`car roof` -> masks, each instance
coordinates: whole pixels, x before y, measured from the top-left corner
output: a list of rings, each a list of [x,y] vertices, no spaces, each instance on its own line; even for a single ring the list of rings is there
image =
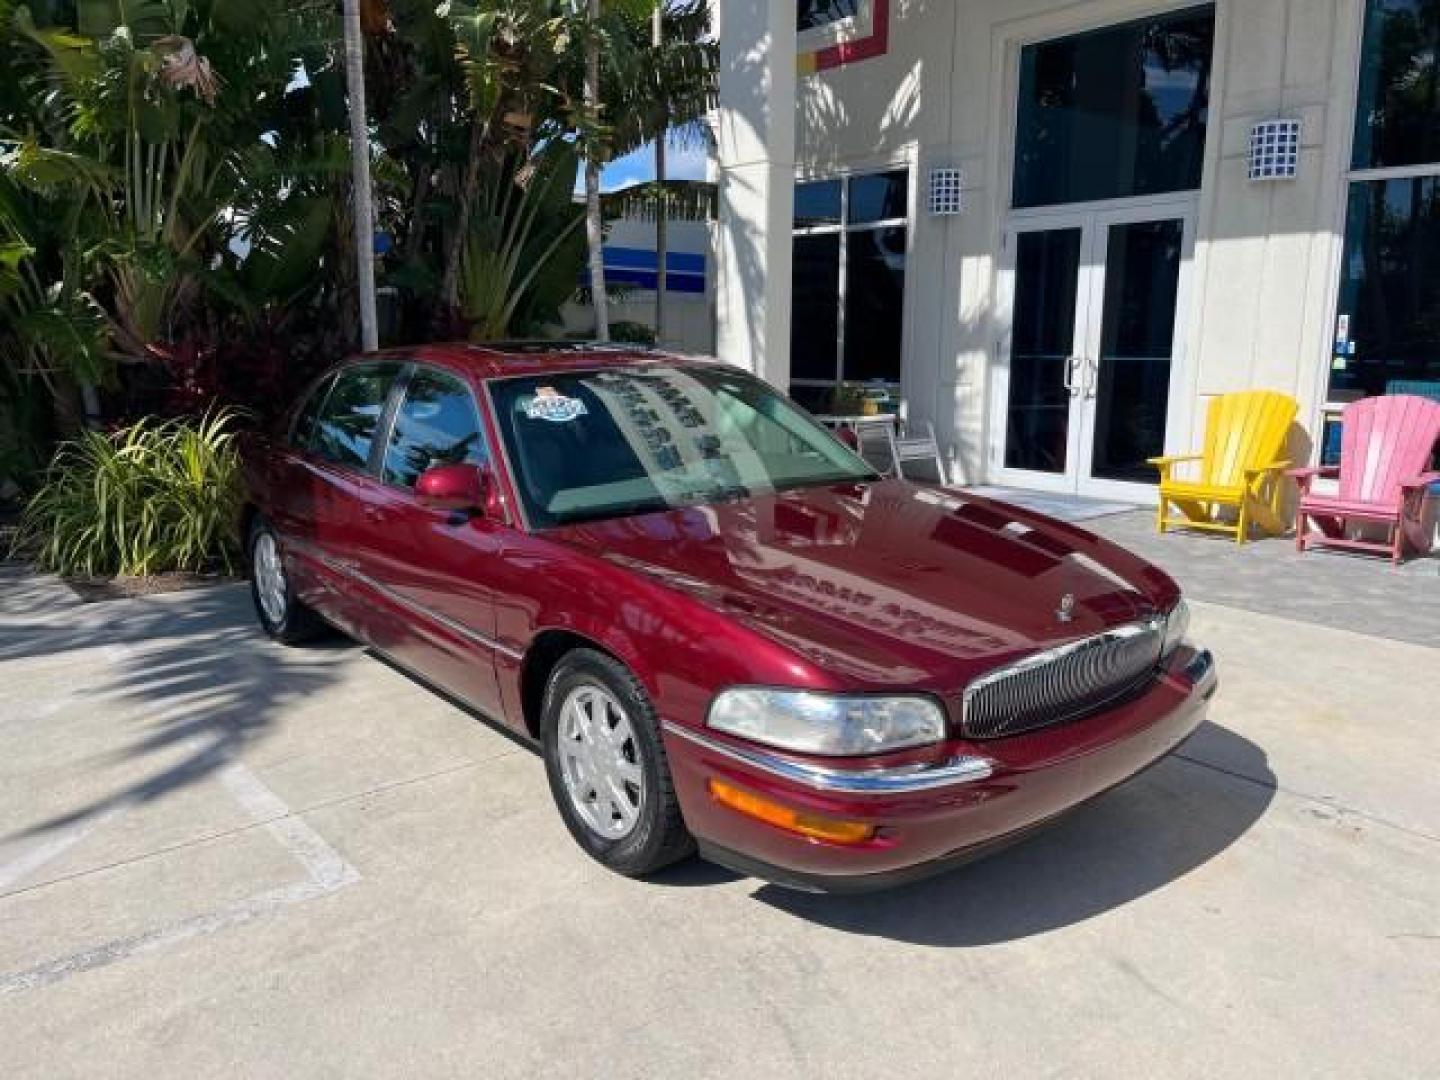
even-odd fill
[[[462,342],[429,344],[388,349],[351,358],[357,360],[389,358],[428,362],[465,372],[482,379],[538,374],[560,370],[586,370],[697,362],[697,358],[681,356],[631,344],[565,341],[514,341],[476,344]]]

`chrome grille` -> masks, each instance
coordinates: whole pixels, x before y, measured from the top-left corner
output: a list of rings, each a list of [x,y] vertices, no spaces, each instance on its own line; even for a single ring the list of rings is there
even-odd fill
[[[962,729],[966,737],[977,739],[1001,738],[1074,719],[1097,710],[1133,690],[1154,675],[1164,637],[1163,619],[1124,626],[1029,657],[980,678],[966,690],[963,699]]]

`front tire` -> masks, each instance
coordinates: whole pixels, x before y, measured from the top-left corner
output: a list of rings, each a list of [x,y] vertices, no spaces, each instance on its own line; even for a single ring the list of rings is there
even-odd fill
[[[296,598],[284,566],[279,538],[267,520],[257,517],[251,528],[247,548],[249,559],[251,592],[258,620],[268,636],[284,644],[297,644],[312,638],[322,631],[324,625],[316,614]]]
[[[541,716],[542,751],[552,795],[570,832],[584,850],[603,865],[626,876],[644,876],[691,855],[696,846],[683,821],[661,739],[657,714],[642,685],[622,663],[597,650],[579,649],[564,656],[548,680]]]

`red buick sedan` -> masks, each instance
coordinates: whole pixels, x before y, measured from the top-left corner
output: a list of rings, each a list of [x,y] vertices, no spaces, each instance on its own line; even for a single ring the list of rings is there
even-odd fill
[[[1201,721],[1216,684],[1212,655],[1187,641],[1187,610],[1172,579],[1134,555],[1078,528],[958,491],[883,477],[785,397],[754,376],[718,363],[592,346],[444,346],[371,354],[344,362],[313,385],[281,427],[249,447],[244,518],[257,616],[268,634],[288,644],[332,623],[439,689],[540,745],[554,801],[577,842],[605,866],[641,876],[692,854],[790,886],[830,890],[885,886],[940,870],[1019,836],[1136,774],[1185,740]]]

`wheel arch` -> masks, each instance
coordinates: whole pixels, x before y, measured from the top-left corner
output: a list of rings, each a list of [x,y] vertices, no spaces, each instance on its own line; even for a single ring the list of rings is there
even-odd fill
[[[245,499],[241,505],[235,519],[237,540],[244,559],[248,560],[249,556],[248,548],[250,541],[250,534],[256,520],[263,516],[261,509],[253,500]]]
[[[540,721],[545,689],[554,670],[566,655],[579,649],[589,649],[608,656],[635,672],[635,666],[615,650],[590,636],[569,628],[554,627],[540,631],[533,639],[522,661],[520,680],[520,697],[522,718],[527,735],[538,740],[540,733]]]

